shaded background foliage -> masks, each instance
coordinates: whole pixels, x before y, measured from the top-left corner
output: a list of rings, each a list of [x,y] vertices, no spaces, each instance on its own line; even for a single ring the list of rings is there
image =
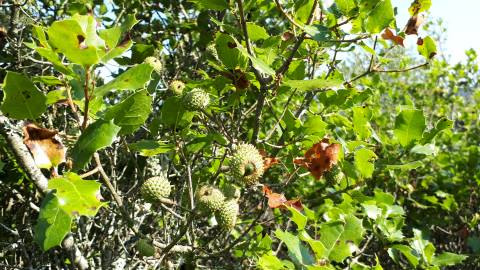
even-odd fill
[[[347,268],[360,269],[408,269],[413,267],[435,269],[436,265],[428,260],[427,239],[436,247],[436,253],[449,252],[470,255],[466,260],[451,269],[475,269],[479,267],[480,235],[478,224],[479,139],[478,104],[480,100],[478,63],[476,51],[467,51],[467,62],[455,64],[442,59],[429,60],[413,55],[379,37],[368,37],[349,42],[331,42],[351,38],[348,31],[334,26],[345,21],[354,21],[361,13],[342,14],[341,10],[321,6],[321,14],[314,15],[314,22],[331,28],[318,30],[319,40],[306,39],[301,45],[284,77],[291,80],[327,78],[350,82],[333,90],[315,85],[309,91],[292,94],[294,87],[282,83],[266,92],[245,56],[239,56],[234,68],[225,63],[221,48],[211,49],[219,31],[243,40],[238,6],[232,0],[228,8],[211,9],[228,3],[223,1],[91,1],[28,1],[2,2],[0,12],[0,82],[9,70],[32,76],[54,75],[65,85],[36,83],[45,94],[66,87],[75,88],[74,81],[56,71],[49,62],[23,44],[34,40],[32,24],[47,26],[72,15],[93,13],[101,30],[123,22],[133,13],[139,21],[124,38],[134,42],[130,52],[95,70],[95,84],[100,86],[150,56],[158,57],[164,66],[160,74],[153,74],[147,89],[153,99],[151,113],[143,126],[133,134],[120,137],[111,146],[100,152],[100,158],[137,229],[162,243],[170,243],[183,223],[164,207],[144,205],[138,190],[145,178],[167,171],[174,190],[172,198],[183,206],[173,208],[184,216],[189,205],[187,171],[191,169],[194,188],[207,182],[221,185],[231,180],[221,168],[230,153],[231,141],[252,141],[270,156],[277,155],[281,163],[268,170],[261,182],[289,198],[300,198],[306,208],[300,214],[292,210],[266,209],[264,196],[259,188],[243,190],[240,219],[233,233],[220,232],[206,219],[197,220],[188,235],[196,239],[194,252],[169,254],[160,264],[158,258],[141,258],[133,246],[139,237],[129,231],[129,225],[108,189],[102,186],[102,195],[111,203],[94,217],[76,217],[71,229],[80,250],[94,268],[151,267],[164,268],[196,265],[205,268],[253,268],[278,269],[309,266],[313,269]],[[39,268],[74,268],[74,256],[56,247],[44,253],[34,241],[33,227],[37,222],[41,198],[5,142],[0,140],[1,237],[0,265]],[[303,34],[300,28],[293,28],[273,1],[244,1],[245,20],[263,27],[272,39],[251,37],[257,55],[276,71],[287,58],[296,40]],[[342,145],[341,168],[346,177],[335,183],[314,179],[306,170],[294,166],[292,161],[325,136]],[[427,130],[431,130],[443,119],[450,119],[454,125],[439,133],[434,140],[415,143],[422,147],[413,151],[414,145],[400,145],[394,133],[396,119],[401,111],[418,108],[426,118]],[[209,111],[214,116],[213,121],[202,114],[185,113],[182,123],[171,119],[177,102],[166,90],[173,79],[185,80],[188,88],[205,87],[214,101]],[[302,231],[319,240],[317,231],[346,223],[358,226],[352,231],[363,236],[359,239],[346,239],[359,247],[356,253],[347,255],[345,260],[319,254]],[[35,122],[44,127],[58,130],[71,150],[80,133],[69,107],[56,102]],[[295,20],[307,22],[313,1],[281,2],[287,12],[295,11]],[[158,140],[169,143],[152,149],[160,154],[145,158],[145,143]],[[124,93],[108,93],[104,100],[104,104],[116,104],[128,96]],[[266,97],[261,118],[256,110],[258,102]],[[403,71],[429,61],[428,67]],[[360,223],[339,222],[343,216]],[[192,245],[192,239],[181,239],[181,244]],[[375,165],[373,172],[364,170],[370,163]],[[350,1],[364,5],[375,1]],[[357,158],[362,148],[367,158]],[[434,40],[442,42],[432,29]],[[378,67],[372,70],[372,58]],[[349,1],[335,1],[338,6]]]

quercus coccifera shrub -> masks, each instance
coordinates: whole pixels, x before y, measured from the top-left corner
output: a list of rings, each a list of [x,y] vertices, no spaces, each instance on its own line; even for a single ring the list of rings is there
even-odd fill
[[[434,269],[476,261],[461,254],[478,251],[478,223],[473,213],[461,212],[453,222],[454,211],[475,202],[476,191],[466,189],[480,179],[472,169],[478,164],[478,125],[474,109],[478,102],[475,56],[471,53],[467,64],[451,68],[436,61],[437,44],[422,23],[432,1],[413,0],[408,10],[395,9],[391,0],[279,1],[114,1],[110,4],[90,2],[86,5],[68,1],[63,4],[41,2],[38,6],[27,1],[21,9],[37,23],[27,26],[13,18],[9,25],[16,26],[0,36],[0,47],[5,49],[7,71],[0,71],[3,101],[0,107],[0,174],[10,182],[0,181],[1,190],[15,189],[15,197],[8,192],[5,201],[21,204],[26,216],[11,212],[10,202],[0,216],[11,230],[22,247],[13,252],[12,239],[0,236],[1,243],[9,243],[1,263],[14,267],[39,267],[92,269],[109,268],[154,268],[329,269]],[[444,226],[453,233],[459,223],[464,233],[454,240],[439,236],[436,228]],[[416,52],[407,52],[403,43],[408,34],[417,38]],[[411,16],[406,26],[398,25],[397,13]],[[444,81],[452,77],[462,77],[462,97],[455,82]],[[451,120],[450,102],[461,119]],[[16,4],[3,7],[14,13],[21,7]],[[29,28],[18,34],[18,43],[10,33]],[[424,89],[435,89],[432,100]],[[468,243],[454,250],[454,243]],[[53,5],[52,9],[38,8]]]

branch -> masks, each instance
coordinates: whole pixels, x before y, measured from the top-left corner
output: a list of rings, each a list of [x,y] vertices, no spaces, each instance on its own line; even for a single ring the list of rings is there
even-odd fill
[[[403,69],[398,69],[386,70],[382,70],[374,69],[373,72],[386,73],[396,73],[405,72],[413,70],[424,67],[429,65],[429,62],[425,62],[425,63],[410,67]]]
[[[13,152],[16,158],[29,177],[34,183],[38,189],[44,194],[47,192],[48,186],[48,180],[42,173],[35,163],[28,149],[24,143],[22,138],[15,132],[15,129],[8,119],[4,116],[0,116],[0,133],[4,136],[7,141],[9,146]]]
[[[195,219],[197,216],[195,211],[194,211],[192,212],[191,212],[185,224],[184,225],[180,230],[180,231],[176,237],[176,238],[173,239],[171,243],[165,246],[162,251],[162,256],[160,260],[160,261],[171,251],[173,251],[173,249],[176,245],[182,238],[187,232],[190,225]]]
[[[37,166],[29,151],[20,136],[16,132],[14,127],[6,117],[0,115],[0,132],[7,141],[17,160],[25,172],[34,183],[38,190],[40,190],[42,194],[46,194],[48,190],[48,179],[45,177]],[[78,268],[83,270],[89,268],[87,261],[75,244],[72,236],[65,238],[62,245],[65,251],[72,253],[74,257],[74,261]]]
[[[274,0],[275,3],[280,12],[286,17],[288,21],[289,21],[295,26],[301,29],[303,29],[303,27],[294,20],[282,7],[278,1],[279,0]]]
[[[283,75],[288,69],[297,51],[303,42],[306,36],[306,32],[304,30],[294,45],[289,56],[285,61],[281,67],[276,71],[277,76],[279,75]],[[309,25],[313,22],[315,11],[316,10],[318,5],[318,1],[315,1],[309,16],[307,23],[307,25]],[[280,11],[282,12],[283,10],[278,4],[277,7],[279,7]],[[276,3],[278,3],[278,0],[275,0]]]

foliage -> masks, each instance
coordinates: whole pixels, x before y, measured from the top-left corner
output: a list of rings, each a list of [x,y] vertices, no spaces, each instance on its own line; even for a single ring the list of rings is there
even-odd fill
[[[398,10],[411,16],[408,27],[398,26],[391,0],[336,0],[330,5],[315,0],[293,1],[212,0],[198,1],[114,1],[110,3],[99,1],[31,1],[2,5],[2,15],[11,12],[11,28],[0,36],[0,58],[3,100],[0,111],[13,125],[0,125],[5,138],[25,121],[34,122],[50,136],[26,137],[25,144],[41,147],[39,154],[64,145],[37,143],[58,134],[67,149],[67,163],[42,171],[49,179],[47,193],[37,197],[32,175],[13,153],[14,146],[0,139],[0,189],[3,193],[0,223],[10,236],[2,236],[2,264],[23,267],[40,267],[46,263],[60,269],[79,262],[78,256],[86,257],[91,268],[148,266],[154,268],[203,266],[210,268],[313,269],[439,269],[443,267],[476,267],[480,250],[479,216],[477,211],[480,158],[478,133],[479,74],[475,51],[467,51],[468,61],[452,65],[440,58],[434,33],[429,36],[420,32],[414,53],[403,47],[403,39],[420,29],[419,17],[430,9],[431,1],[414,0],[409,10]],[[195,194],[203,186],[228,190],[234,182],[241,187],[241,195],[226,199],[220,194],[223,211],[199,211]],[[150,203],[142,199],[140,189],[148,178],[162,175],[172,187],[169,196]],[[237,147],[248,143],[252,161],[236,154]],[[68,243],[63,242],[68,233],[75,237],[77,252],[68,252]],[[185,82],[185,90],[176,92],[168,87],[173,80]],[[25,211],[12,211],[12,202]],[[21,245],[26,252],[15,251],[14,245]],[[254,181],[241,181],[254,173]],[[335,173],[337,177],[325,177],[325,173]]]

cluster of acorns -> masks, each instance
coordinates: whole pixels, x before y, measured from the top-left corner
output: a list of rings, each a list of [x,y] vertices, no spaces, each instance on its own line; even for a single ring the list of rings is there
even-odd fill
[[[196,88],[184,93],[185,85],[182,81],[178,80],[174,80],[169,84],[168,88],[173,95],[180,97],[184,108],[190,111],[201,111],[207,108],[210,103],[210,97],[207,92],[200,88]],[[152,67],[156,72],[160,74],[162,72],[163,66],[160,60],[153,56],[145,58],[144,62]]]
[[[210,185],[201,186],[197,191],[195,195],[196,203],[200,213],[207,214],[214,214],[220,227],[226,230],[231,230],[235,226],[239,210],[238,200],[241,195],[240,188],[232,184],[227,184],[222,190]],[[246,186],[250,186],[255,185],[264,172],[263,159],[260,153],[253,145],[244,143],[237,146],[230,160],[230,167],[231,177],[239,184]],[[166,176],[163,175],[150,178],[144,182],[141,188],[142,197],[148,202],[152,203],[161,202],[169,196],[171,191],[171,186]]]
[[[223,187],[223,192],[219,189],[210,185],[206,185],[199,188],[196,193],[197,206],[201,209],[201,211],[214,214],[219,226],[227,230],[231,230],[235,226],[239,210],[238,201],[241,195],[240,188],[233,184],[228,184]],[[239,184],[246,186],[251,186],[255,185],[263,174],[264,170],[263,163],[263,158],[257,149],[253,145],[244,143],[237,146],[230,160],[230,176]]]

